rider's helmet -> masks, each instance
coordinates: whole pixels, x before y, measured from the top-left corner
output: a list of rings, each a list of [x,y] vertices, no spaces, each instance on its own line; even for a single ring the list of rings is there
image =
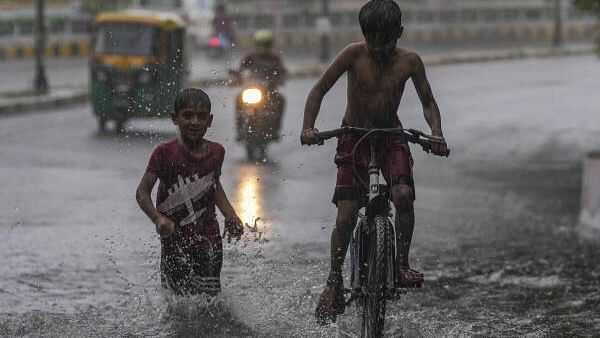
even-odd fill
[[[261,54],[265,54],[269,52],[273,46],[274,40],[273,33],[269,30],[263,29],[255,32],[254,37],[254,41],[257,53]]]

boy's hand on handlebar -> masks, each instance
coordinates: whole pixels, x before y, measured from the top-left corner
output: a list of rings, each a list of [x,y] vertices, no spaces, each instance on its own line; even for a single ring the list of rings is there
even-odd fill
[[[175,223],[167,217],[165,216],[161,216],[155,220],[156,230],[158,234],[162,237],[170,237],[175,231]]]
[[[320,139],[318,135],[318,129],[314,128],[307,128],[307,129],[302,130],[300,139],[302,145],[310,145],[319,144],[321,140]]]
[[[230,218],[225,220],[225,231],[228,244],[230,242],[233,237],[236,241],[240,239],[243,234],[244,231],[243,226],[243,222],[237,217],[233,217],[235,218]]]
[[[431,150],[433,154],[441,156],[448,156],[448,148],[445,140],[443,136],[436,136],[434,135],[429,138],[431,142]]]

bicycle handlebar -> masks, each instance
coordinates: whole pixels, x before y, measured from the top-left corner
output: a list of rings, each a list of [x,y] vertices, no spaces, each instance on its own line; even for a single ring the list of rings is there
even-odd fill
[[[323,144],[325,140],[345,134],[350,133],[356,133],[364,135],[368,133],[383,133],[402,134],[407,138],[408,142],[420,145],[426,153],[430,153],[432,150],[432,143],[433,137],[415,129],[391,128],[385,128],[373,129],[345,126],[337,129],[319,132],[317,134],[320,139],[319,145]],[[450,153],[450,149],[447,149],[447,152],[439,156],[444,156],[448,157]]]

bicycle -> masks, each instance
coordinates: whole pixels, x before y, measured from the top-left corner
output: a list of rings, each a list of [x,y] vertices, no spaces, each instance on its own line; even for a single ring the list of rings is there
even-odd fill
[[[369,137],[379,134],[401,134],[405,136],[408,142],[418,144],[427,152],[431,152],[432,137],[420,131],[413,129],[394,128],[374,129],[347,127],[316,133],[320,139],[319,145],[323,145],[325,140],[348,133],[356,133],[364,135],[356,144],[355,148],[368,137],[370,141],[370,153],[368,171],[368,201],[366,205],[364,214],[359,213],[358,225],[354,231],[350,246],[350,252],[351,288],[344,291],[351,294],[345,305],[349,305],[357,299],[362,310],[361,331],[361,337],[381,337],[383,332],[387,300],[397,300],[399,296],[406,293],[406,289],[397,289],[394,284],[394,278],[396,247],[394,223],[391,219],[390,193],[386,184],[380,184],[380,169],[376,162],[376,144],[375,137]],[[449,156],[450,150],[443,156]]]

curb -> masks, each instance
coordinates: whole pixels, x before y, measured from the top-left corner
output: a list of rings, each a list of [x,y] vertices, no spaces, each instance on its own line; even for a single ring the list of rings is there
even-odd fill
[[[44,110],[62,107],[75,104],[84,103],[88,101],[89,95],[87,90],[76,90],[66,89],[58,89],[50,94],[34,96],[35,95],[15,98],[9,98],[4,100],[0,100],[0,114],[13,114],[35,110]]]
[[[567,56],[592,54],[595,50],[594,46],[586,46],[557,49],[523,49],[483,52],[460,53],[435,57],[423,57],[425,64],[432,66],[453,64],[485,62],[531,58],[543,58]],[[75,90],[63,88],[57,90],[51,94],[38,96],[32,96],[0,100],[0,114],[8,114],[36,110],[43,110],[61,107],[68,105],[86,102],[89,98],[88,90]],[[301,67],[289,72],[289,79],[295,79],[320,76],[329,64],[317,63]],[[233,85],[229,77],[191,80],[189,84],[196,87],[227,86]]]
[[[594,46],[585,46],[566,48],[529,49],[501,50],[497,51],[447,55],[439,57],[425,57],[425,63],[432,66],[439,65],[466,63],[487,62],[505,60],[510,60],[530,58],[544,58],[568,56],[582,55],[591,54],[595,52]]]
[[[459,53],[440,56],[423,56],[423,60],[426,65],[431,66],[454,64],[466,63],[489,62],[505,60],[512,60],[530,58],[544,58],[592,54],[596,51],[594,45],[586,46],[563,48],[533,49],[522,49],[504,50],[480,52]],[[310,77],[318,77],[326,70],[329,64],[325,63],[314,63],[289,72],[289,78],[294,79]],[[201,80],[193,80],[190,84],[193,86],[207,87],[217,85],[231,85],[232,83],[228,77],[222,77],[218,78]]]
[[[47,43],[44,49],[44,53],[45,57],[51,58],[55,57],[60,58],[81,57],[90,56],[91,46],[89,40],[80,40],[70,41],[55,41]],[[33,43],[21,43],[19,44],[0,46],[0,61],[20,59],[31,59],[35,57],[35,47]]]

